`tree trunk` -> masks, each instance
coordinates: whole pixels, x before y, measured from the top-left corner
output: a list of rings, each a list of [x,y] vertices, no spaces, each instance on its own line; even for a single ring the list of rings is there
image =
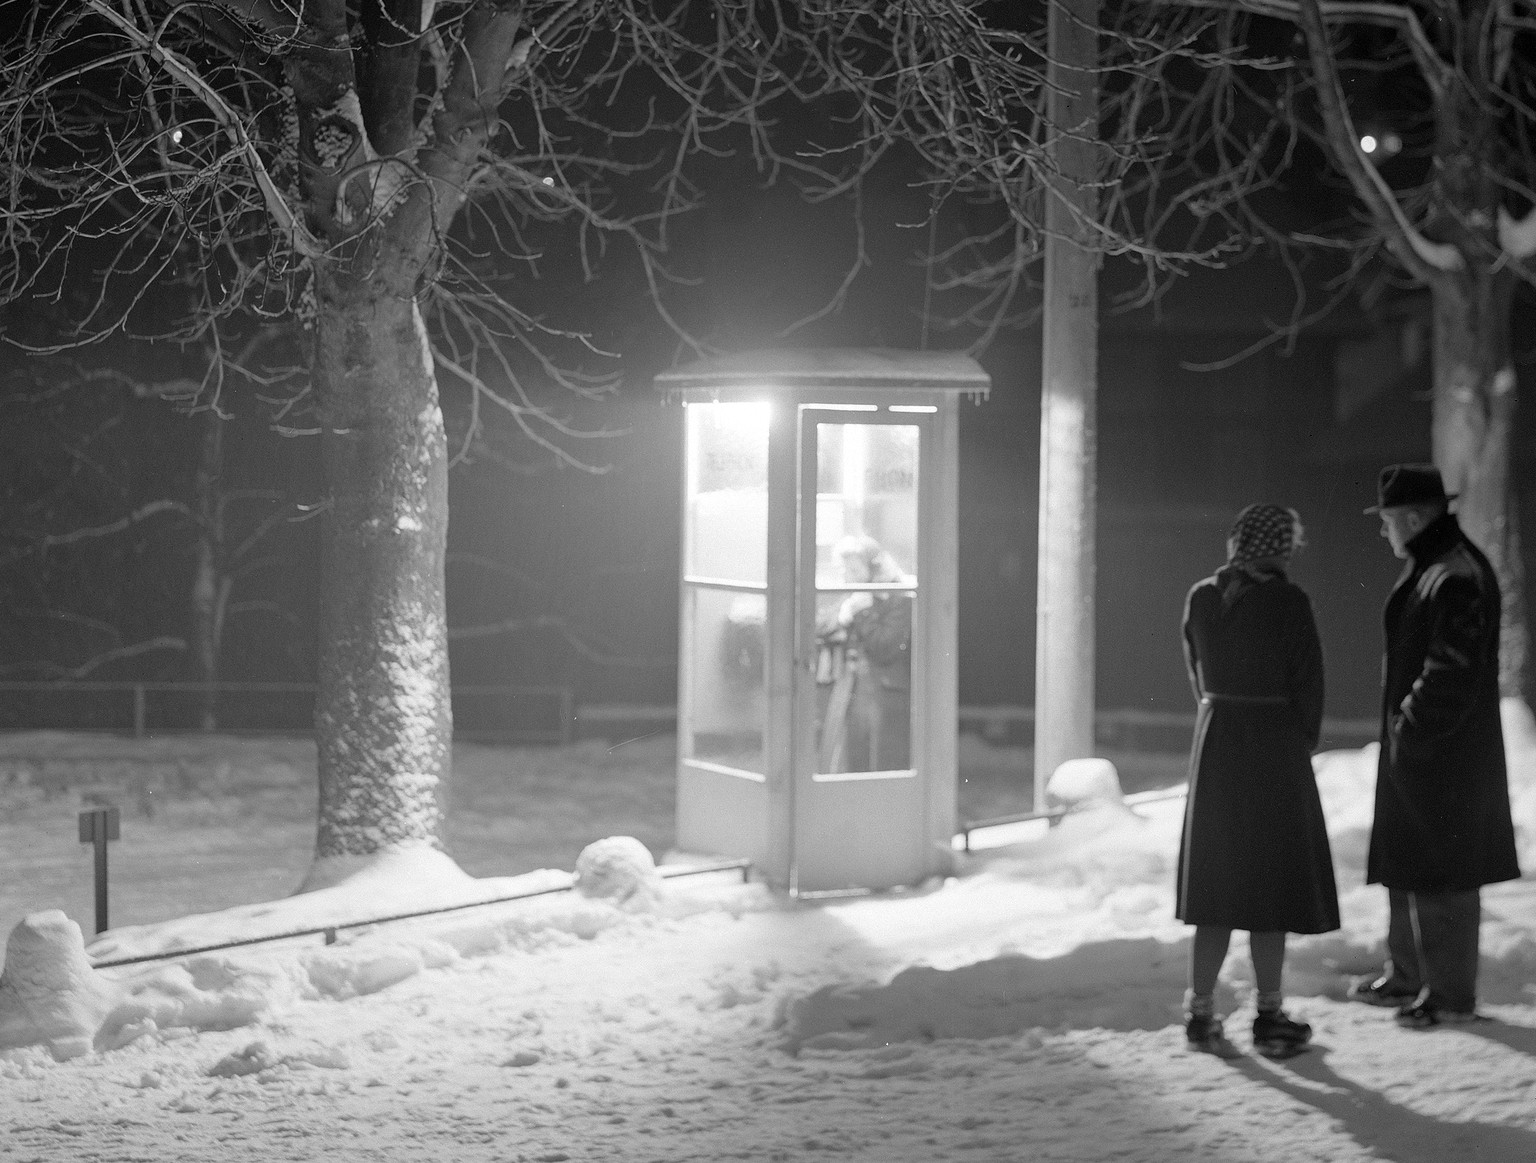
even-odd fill
[[[1502,596],[1500,683],[1502,696],[1526,698],[1529,693],[1529,642],[1517,502],[1512,470],[1516,384],[1510,337],[1513,281],[1506,273],[1483,271],[1437,278],[1431,285],[1434,314],[1434,358],[1433,455],[1450,491],[1461,494],[1455,507],[1465,532],[1489,557],[1498,577]]]
[[[327,482],[329,527],[323,552],[316,726],[320,799],[315,860],[300,892],[335,884],[381,853],[421,847],[441,849],[441,824],[450,762],[451,724],[443,571],[447,532],[447,454],[445,433],[424,322],[411,296],[384,287],[385,280],[348,286],[329,274],[319,276],[315,367]]]
[[[220,642],[222,633],[221,566],[223,505],[220,494],[223,456],[223,422],[216,410],[210,408],[199,414],[198,421],[202,427],[195,484],[195,504],[198,521],[195,530],[195,562],[191,596],[192,615],[191,658],[194,682],[210,684],[218,680]],[[199,695],[199,717],[202,730],[214,730],[217,725],[217,698],[210,685],[205,685]]]

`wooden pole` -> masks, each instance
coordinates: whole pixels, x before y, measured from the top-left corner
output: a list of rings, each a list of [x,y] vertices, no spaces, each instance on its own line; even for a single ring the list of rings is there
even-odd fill
[[[78,819],[79,838],[82,843],[92,843],[94,848],[94,879],[95,931],[98,936],[109,927],[108,904],[108,842],[120,838],[120,812],[116,807],[90,809],[80,812]]]
[[[1046,193],[1043,347],[1034,744],[1035,810],[1045,810],[1045,784],[1059,763],[1094,753],[1096,520],[1097,259],[1090,228],[1096,214],[1098,0],[1051,0],[1048,19],[1050,155],[1057,172]]]

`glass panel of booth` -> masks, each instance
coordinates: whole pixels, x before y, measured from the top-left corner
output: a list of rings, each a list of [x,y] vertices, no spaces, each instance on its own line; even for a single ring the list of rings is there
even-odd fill
[[[918,588],[918,472],[921,425],[863,418],[846,422],[820,421],[816,424],[815,574],[816,584],[816,742],[814,776],[818,780],[860,778],[878,772],[911,773],[911,706],[913,622]]]
[[[688,663],[682,670],[688,688],[679,692],[689,730],[679,741],[683,759],[722,773],[762,780],[764,771],[766,582],[769,404],[762,402],[717,402],[691,405],[686,409],[684,576],[681,615]]]

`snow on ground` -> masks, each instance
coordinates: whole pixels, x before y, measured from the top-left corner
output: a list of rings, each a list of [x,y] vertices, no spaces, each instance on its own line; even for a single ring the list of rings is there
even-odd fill
[[[583,881],[575,890],[339,933],[103,969],[79,968],[69,1005],[43,1017],[90,1027],[89,1038],[0,1049],[0,1157],[9,1160],[731,1160],[1259,1160],[1530,1161],[1536,1144],[1536,879],[1487,890],[1482,991],[1489,1023],[1424,1032],[1398,1030],[1388,1013],[1340,1001],[1350,973],[1373,971],[1382,956],[1385,895],[1361,884],[1375,748],[1317,757],[1343,893],[1344,930],[1292,941],[1286,981],[1292,1008],[1317,1026],[1316,1048],[1283,1064],[1248,1055],[1230,1062],[1184,1051],[1178,1020],[1189,933],[1170,916],[1181,798],[1099,807],[1048,829],[1032,824],[977,837],[995,846],[960,857],[955,876],[904,892],[818,902],[788,901],[726,873],[657,881],[628,845],[601,847],[596,865],[469,878],[446,863],[403,862],[366,884],[107,932],[89,946],[96,960],[214,942],[238,932],[306,929],[387,902],[456,901]],[[1536,870],[1536,736],[1526,715],[1508,731],[1524,867]],[[0,993],[0,1042],[21,1042],[17,993],[59,983],[63,968],[12,973]],[[1249,969],[1239,946],[1223,973],[1229,1032],[1246,1045]],[[53,912],[18,933],[69,930],[69,920]]]

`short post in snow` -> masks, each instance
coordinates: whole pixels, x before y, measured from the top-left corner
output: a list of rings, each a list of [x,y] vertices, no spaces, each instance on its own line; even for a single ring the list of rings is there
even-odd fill
[[[79,812],[79,839],[81,843],[92,843],[94,847],[94,875],[95,931],[98,935],[109,927],[108,920],[108,841],[120,839],[120,813],[117,807],[106,807]]]

